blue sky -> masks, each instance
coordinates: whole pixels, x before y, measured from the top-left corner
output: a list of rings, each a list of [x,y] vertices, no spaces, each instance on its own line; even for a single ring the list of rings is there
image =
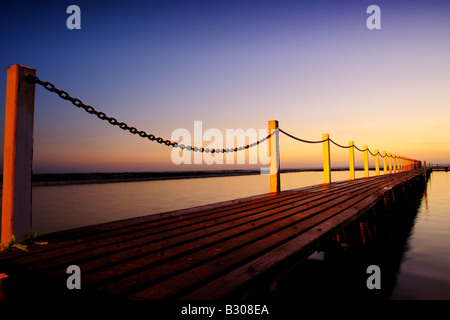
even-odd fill
[[[318,140],[325,131],[343,145],[354,139],[356,144],[436,163],[450,162],[450,131],[448,127],[450,72],[450,3],[446,1],[237,1],[230,0],[167,1],[24,1],[1,4],[0,19],[2,49],[0,53],[0,87],[6,88],[6,68],[17,63],[36,68],[38,76],[107,114],[138,128],[166,138],[177,128],[192,130],[194,120],[202,120],[204,128],[232,129],[267,128],[267,120],[278,119],[283,129],[306,139]],[[36,98],[34,172],[135,171],[213,169],[205,166],[174,166],[170,159],[171,149],[133,136],[97,119],[37,86]],[[320,165],[321,151],[282,138],[282,167]],[[67,6],[77,4],[81,10],[81,30],[70,30],[66,28]],[[366,7],[376,3],[381,9],[381,30],[368,30]],[[336,149],[335,156],[336,164],[345,164],[346,153]],[[0,119],[4,119],[4,102],[0,106]],[[0,121],[1,140],[3,140],[4,121]],[[5,100],[5,88],[0,93],[0,102]]]

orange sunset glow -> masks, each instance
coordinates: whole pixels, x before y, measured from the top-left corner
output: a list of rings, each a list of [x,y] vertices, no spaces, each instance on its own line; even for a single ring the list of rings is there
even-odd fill
[[[189,7],[183,19],[173,20],[178,11],[144,10],[145,4],[132,9],[136,16],[132,21],[129,14],[122,16],[121,4],[111,4],[108,14],[100,13],[101,5],[87,4],[83,27],[79,30],[63,30],[57,42],[46,42],[39,32],[46,33],[46,39],[58,37],[58,33],[47,35],[57,29],[58,19],[50,19],[37,23],[40,29],[29,27],[15,28],[12,20],[7,30],[16,30],[18,38],[35,34],[34,51],[5,49],[2,53],[3,68],[18,63],[36,68],[38,76],[106,114],[146,132],[168,139],[176,129],[185,128],[193,134],[194,121],[203,121],[203,131],[211,128],[219,130],[225,135],[227,129],[267,129],[268,120],[278,120],[282,129],[302,139],[320,140],[323,133],[329,133],[333,140],[345,145],[351,140],[361,148],[366,144],[372,151],[376,149],[436,164],[448,163],[450,158],[450,135],[447,120],[450,114],[448,89],[450,69],[448,61],[449,44],[447,34],[448,11],[434,6],[419,8],[400,3],[384,3],[381,30],[369,30],[366,26],[367,15],[364,5],[335,4],[327,8],[307,2],[274,6],[269,3],[254,7],[249,4],[236,5],[236,14],[228,17],[221,6],[206,5],[197,11]],[[139,138],[103,122],[44,90],[37,88],[36,101],[34,168],[36,173],[69,172],[189,170],[215,170],[211,165],[178,166],[172,162],[170,148]],[[320,147],[304,145],[281,136],[282,168],[321,167]],[[332,150],[332,162],[340,166],[347,166],[346,150]],[[229,164],[221,167],[246,169],[253,166]],[[8,37],[3,42],[21,46]],[[252,18],[245,18],[252,11]]]
[[[300,319],[312,309],[323,311],[329,302],[361,308],[360,301],[371,301],[370,315],[379,310],[380,300],[450,300],[450,204],[449,200],[450,134],[450,0],[111,0],[41,1],[3,1],[0,5],[0,115],[0,153],[3,176],[0,191],[0,303],[20,302],[14,313],[20,315],[24,308],[61,314],[61,309],[75,311],[90,303],[104,312],[124,308],[130,318],[139,305],[146,308],[137,314],[157,319],[247,318]]]

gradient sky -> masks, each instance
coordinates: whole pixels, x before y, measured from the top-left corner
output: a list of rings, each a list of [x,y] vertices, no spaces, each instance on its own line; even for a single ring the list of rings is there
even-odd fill
[[[1,151],[3,156],[4,108],[7,68],[15,63],[35,68],[39,77],[111,116],[148,132],[168,139],[177,127],[193,131],[194,120],[202,120],[204,129],[265,129],[269,120],[279,120],[281,128],[304,139],[320,140],[323,133],[329,133],[332,139],[344,145],[351,139],[361,148],[367,144],[372,151],[377,149],[437,164],[450,162],[450,1],[364,1],[311,0],[305,1],[224,0],[178,1],[159,1],[13,1],[0,4],[0,77]],[[237,166],[174,165],[171,160],[172,149],[130,134],[99,120],[38,86],[36,92],[34,171],[38,173],[71,172],[231,169]],[[281,136],[281,167],[321,166],[321,146],[303,144]],[[381,30],[368,30],[366,7],[376,3],[381,9]],[[73,3],[81,8],[81,30],[68,30],[66,8]],[[348,151],[332,147],[333,165],[347,165]],[[357,154],[357,164],[362,165],[362,154]]]

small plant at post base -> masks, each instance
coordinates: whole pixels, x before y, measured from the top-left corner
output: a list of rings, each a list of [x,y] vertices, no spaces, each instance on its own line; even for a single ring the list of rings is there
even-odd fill
[[[11,241],[7,241],[0,244],[0,251],[6,250],[10,250],[12,248],[16,248],[23,251],[28,251],[27,246],[32,244],[41,245],[45,245],[49,242],[37,241],[36,240],[36,236],[37,236],[35,232],[31,232],[30,237],[25,240],[21,243],[16,243],[16,240],[14,235],[13,234],[10,240]]]

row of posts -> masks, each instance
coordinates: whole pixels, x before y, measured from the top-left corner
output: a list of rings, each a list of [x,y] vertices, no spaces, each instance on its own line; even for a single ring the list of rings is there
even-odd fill
[[[272,135],[269,140],[270,164],[270,192],[280,192],[280,164],[279,141],[279,124],[277,120],[271,120],[269,123],[269,131]],[[384,174],[401,172],[416,169],[421,167],[421,162],[417,160],[389,153],[383,152],[382,156],[383,160],[383,168]],[[323,156],[323,163],[324,183],[331,183],[331,167],[330,144],[330,139],[329,134],[322,134]],[[355,148],[354,141],[349,141],[349,163],[350,179],[355,180]],[[369,151],[368,146],[363,146],[364,160],[364,176],[369,178]],[[378,177],[380,174],[380,154],[378,150],[375,150],[375,172]]]
[[[15,65],[8,68],[7,75],[5,125],[4,151],[3,194],[1,220],[1,243],[9,241],[13,234],[19,243],[29,237],[31,233],[32,207],[32,189],[31,180],[32,176],[33,136],[35,100],[35,84],[25,81],[25,74],[37,75],[35,69],[19,65]],[[278,121],[273,120],[269,122],[269,132],[273,134],[269,140],[270,160],[270,192],[280,192],[280,165],[279,142],[279,126]],[[396,172],[420,167],[420,162],[406,158],[389,155],[390,160],[389,167],[389,173]],[[329,134],[325,134],[323,138],[324,162],[324,179],[326,183],[331,183],[330,152]],[[353,146],[350,150],[350,178],[354,180],[354,149]],[[369,169],[368,164],[368,148],[364,147],[365,175],[368,176]],[[379,175],[379,161],[378,152],[376,151],[376,171]],[[387,156],[384,152],[384,172],[387,173]]]

